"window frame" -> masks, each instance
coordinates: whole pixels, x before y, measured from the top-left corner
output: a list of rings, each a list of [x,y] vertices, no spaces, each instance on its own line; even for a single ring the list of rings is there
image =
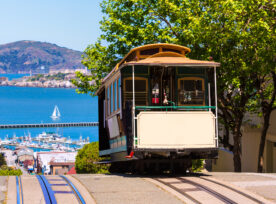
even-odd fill
[[[106,93],[106,112],[105,114],[106,118],[104,119],[108,119],[119,113],[121,113],[121,91],[120,83],[118,82],[121,82],[121,77],[120,75],[115,77],[105,86],[106,90],[105,95]],[[115,85],[116,83],[116,87]]]
[[[135,76],[134,78],[134,82],[136,80],[142,80],[146,81],[146,92],[145,90],[146,96],[146,106],[148,106],[149,102],[148,96],[149,94],[149,89],[148,85],[149,81],[148,83],[149,79],[147,77]],[[134,77],[130,76],[123,79],[123,94],[125,95],[127,93],[126,88],[126,80],[131,80],[131,82],[133,78]],[[123,105],[125,109],[125,96],[123,96],[124,100],[124,104]],[[144,93],[143,91],[142,93]],[[135,92],[136,94],[136,91]]]
[[[113,103],[113,112],[116,112],[117,110],[117,100],[118,96],[117,91],[118,90],[117,87],[117,79],[115,79],[113,83],[113,100],[114,98]]]
[[[113,85],[113,81],[110,85],[110,115],[114,112],[113,107],[114,109],[114,100]]]
[[[182,106],[184,105],[180,105],[181,104],[179,99],[180,99],[179,93],[181,86],[180,87],[181,83],[181,80],[201,80],[202,84],[203,100],[203,104],[185,104],[184,106],[205,106],[206,102],[205,85],[205,79],[202,77],[180,77],[182,78],[178,78],[177,85],[178,85],[177,90],[177,103],[178,105]]]
[[[121,106],[121,78],[120,76],[117,80],[117,109],[120,110]]]
[[[107,111],[106,112],[106,116],[109,116],[110,114],[110,86],[107,86],[106,93],[107,98],[106,103],[107,103],[106,106]]]

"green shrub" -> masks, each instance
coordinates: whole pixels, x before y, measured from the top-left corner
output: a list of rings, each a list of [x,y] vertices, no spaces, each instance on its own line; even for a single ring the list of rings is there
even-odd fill
[[[191,171],[194,172],[199,172],[203,169],[204,165],[203,159],[195,159],[197,160],[192,160],[192,164]]]
[[[3,165],[2,167],[1,165],[0,172],[0,176],[18,176],[22,175],[22,171],[19,169],[14,169],[5,165]]]
[[[97,164],[96,162],[100,161],[103,159],[99,157],[99,146],[98,142],[92,142],[92,143],[84,145],[83,148],[79,150],[77,155],[76,157],[75,166],[77,173],[108,173],[109,165],[103,164]]]

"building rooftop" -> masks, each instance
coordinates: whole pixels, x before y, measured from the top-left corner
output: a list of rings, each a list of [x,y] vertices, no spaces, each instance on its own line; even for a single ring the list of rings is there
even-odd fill
[[[73,163],[75,162],[75,158],[77,154],[77,152],[39,152],[41,153],[37,153],[37,155],[38,165],[42,167],[40,168],[44,168],[45,166],[45,173],[50,173],[50,164],[53,163]]]
[[[34,154],[33,150],[32,150],[28,148],[23,148],[18,150],[17,149],[17,153],[18,157],[23,155],[27,155],[34,156]]]

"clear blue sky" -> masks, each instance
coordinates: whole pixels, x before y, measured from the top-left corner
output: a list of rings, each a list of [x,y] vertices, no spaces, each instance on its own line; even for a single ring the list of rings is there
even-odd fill
[[[71,49],[83,51],[88,45],[94,43],[100,35],[99,22],[102,18],[101,8],[99,4],[103,0],[0,0],[0,44],[4,44],[21,40],[31,40],[54,43],[60,46],[66,47]]]

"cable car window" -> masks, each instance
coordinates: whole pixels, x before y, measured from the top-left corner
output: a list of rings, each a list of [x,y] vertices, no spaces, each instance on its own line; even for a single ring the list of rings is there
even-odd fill
[[[159,52],[159,48],[152,48],[154,49],[150,49],[142,50],[140,51],[140,55],[151,55],[155,54]]]
[[[114,111],[118,110],[117,109],[117,80],[115,80],[114,85]]]
[[[201,78],[195,77],[186,77],[178,80],[178,105],[205,105],[204,82],[205,81]]]
[[[118,94],[118,109],[122,108],[120,107],[121,105],[121,87],[120,89],[121,85],[121,78],[119,78],[118,81],[118,86],[117,84],[118,92],[117,90]]]
[[[139,80],[135,79],[135,92],[145,92],[146,90],[146,82],[143,78],[143,80]],[[125,83],[126,87],[125,88],[127,92],[132,92],[133,88],[132,86],[133,84],[132,80],[126,80]]]
[[[114,104],[113,106],[114,101],[113,88],[113,84],[111,84],[110,88],[111,92],[110,97],[110,111],[111,109],[110,113],[111,113],[115,110],[113,110]]]
[[[107,97],[107,103],[106,107],[107,111],[106,112],[108,116],[110,113],[109,109],[110,105],[110,91],[108,86],[106,90],[107,94],[106,93]]]
[[[173,49],[167,48],[163,48],[163,52],[175,52],[181,54],[181,51]]]
[[[147,78],[139,77],[135,77],[135,105],[138,106],[148,105],[148,82]],[[124,80],[124,103],[127,101],[132,101],[133,97],[133,92],[132,94],[133,88],[132,83],[133,85],[132,78],[133,77],[129,77],[125,79]]]

